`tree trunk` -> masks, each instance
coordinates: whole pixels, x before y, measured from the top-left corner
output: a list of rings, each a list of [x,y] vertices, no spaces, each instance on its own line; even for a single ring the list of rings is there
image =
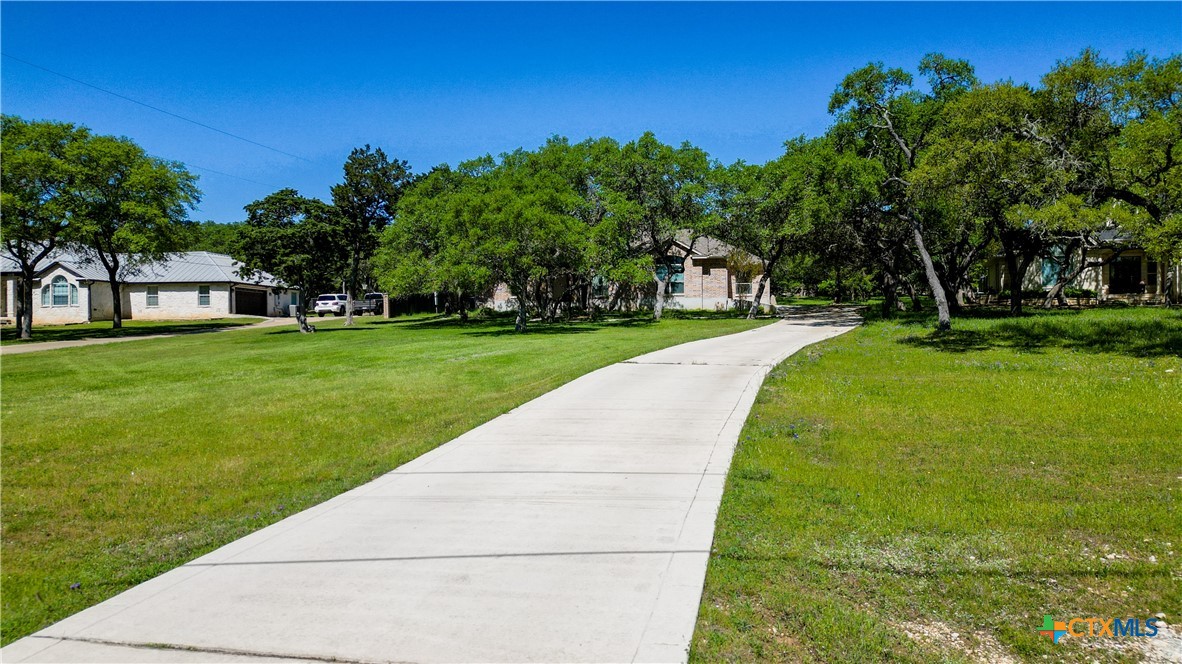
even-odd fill
[[[112,329],[122,329],[122,316],[121,287],[116,275],[111,274],[109,280],[113,301],[113,314]]]
[[[884,298],[882,306],[882,315],[884,319],[888,319],[892,317],[898,305],[898,297],[895,280],[894,276],[887,270],[880,270],[880,283]]]
[[[632,311],[633,302],[629,302],[628,298],[635,295],[634,291],[631,287],[621,283],[615,283],[605,310],[612,312]]]
[[[16,285],[15,300],[15,308],[14,312],[17,326],[18,338],[27,340],[31,338],[34,282],[33,276],[31,272],[27,274],[22,273],[21,277]]]
[[[909,220],[915,244],[920,256],[932,294],[936,301],[938,316],[938,330],[951,330],[951,321],[948,303],[940,280],[937,274],[930,254],[927,250],[922,237],[921,227],[917,220],[911,218]]]
[[[951,283],[947,281],[941,281],[944,286],[945,297],[949,305],[950,313],[962,313],[964,307],[963,290],[959,284]]]
[[[351,260],[349,276],[346,293],[347,297],[346,306],[346,319],[343,326],[354,326],[353,305],[357,283],[357,277],[359,272],[360,254],[359,248],[354,247],[351,252]]]
[[[299,331],[302,333],[314,333],[316,328],[308,323],[306,315],[302,306],[296,308],[296,317]]]
[[[659,321],[662,315],[664,306],[665,292],[667,281],[654,274],[654,278],[656,282],[656,294],[654,302],[654,320]]]
[[[1007,270],[1010,276],[1010,303],[1009,310],[1011,315],[1017,316],[1022,314],[1022,286],[1025,275],[1034,259],[1034,254],[1027,254],[1020,257],[1014,251],[1007,249],[1005,255]]]
[[[1066,306],[1067,302],[1064,292],[1067,285],[1076,279],[1088,268],[1087,255],[1088,248],[1084,243],[1078,247],[1079,253],[1079,262],[1075,269],[1069,272],[1065,269],[1060,270],[1056,282],[1044,301],[1043,308],[1051,309],[1056,301],[1062,306]],[[1070,250],[1064,253],[1065,257],[1069,254]],[[1106,261],[1099,264],[1103,266]],[[1067,267],[1069,263],[1063,266]]]
[[[768,270],[765,269],[765,273],[760,278],[757,289],[754,295],[752,305],[746,318],[750,320],[755,318],[757,311],[761,311],[761,307],[760,303],[767,283],[769,278]]]
[[[913,313],[922,311],[922,304],[919,293],[915,287],[914,283],[909,278],[903,280],[904,285],[911,301]]]
[[[527,309],[525,300],[518,296],[518,311],[515,324],[515,331],[520,333],[525,331],[527,323]]]

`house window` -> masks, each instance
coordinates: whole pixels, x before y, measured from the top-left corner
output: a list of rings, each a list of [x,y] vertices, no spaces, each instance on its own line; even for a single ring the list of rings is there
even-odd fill
[[[198,306],[210,306],[210,286],[206,285],[198,286]]]
[[[159,295],[158,286],[146,286],[146,306],[151,307],[159,307]]]
[[[610,293],[608,280],[601,275],[595,275],[591,281],[591,298],[603,299],[609,297]]]
[[[662,264],[657,264],[655,271],[658,277],[663,280],[667,280],[667,292],[672,295],[684,294],[685,290],[684,279],[684,271],[671,272],[669,266]]]
[[[684,276],[685,276],[683,272],[673,273],[670,281],[669,292],[676,295],[684,294],[685,290]]]
[[[41,288],[41,307],[49,307],[72,306],[77,305],[78,299],[78,290],[76,284],[69,284],[66,278],[59,275],[46,285]]]
[[[1147,275],[1146,282],[1149,290],[1153,292],[1157,292],[1158,278],[1158,271],[1159,261],[1152,261],[1147,263]]]
[[[70,304],[69,299],[69,285],[65,277],[59,275],[53,279],[51,283],[52,287],[52,306],[67,306]]]

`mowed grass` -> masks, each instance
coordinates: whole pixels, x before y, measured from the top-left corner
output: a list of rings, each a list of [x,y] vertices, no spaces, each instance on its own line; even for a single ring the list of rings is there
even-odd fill
[[[510,322],[495,321],[462,326],[450,321],[364,318],[356,327],[344,328],[341,320],[318,320],[316,335],[301,335],[292,328],[269,328],[5,356],[2,363],[2,606],[2,640],[9,642],[230,541],[365,482],[506,411],[596,368],[670,345],[745,330],[765,323],[736,319],[647,321],[643,319],[537,326],[524,335],[513,334]]]
[[[1055,645],[1038,633],[1045,613],[1061,620],[1073,617],[1152,617],[1161,611],[1172,626],[1182,620],[1182,314],[1154,308],[1041,313],[1012,320],[993,313],[955,320],[952,334],[934,334],[930,319],[876,322],[808,349],[787,360],[770,374],[741,436],[724,495],[691,655],[691,661],[1029,661],[1106,661],[1139,656],[1103,647],[1113,639],[1080,639]]]
[[[235,317],[203,320],[167,321],[133,320],[125,320],[121,328],[113,329],[110,321],[65,325],[34,325],[30,340],[18,339],[15,326],[6,326],[0,330],[0,344],[19,344],[90,339],[204,332],[243,326],[259,322],[264,319],[251,317]]]

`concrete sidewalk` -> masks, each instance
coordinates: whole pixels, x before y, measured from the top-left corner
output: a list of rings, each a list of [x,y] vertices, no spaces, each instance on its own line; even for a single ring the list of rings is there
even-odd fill
[[[564,662],[684,661],[694,627],[719,503],[734,445],[764,376],[774,364],[807,344],[848,331],[856,320],[819,317],[796,323],[780,322],[748,332],[671,347],[593,372],[485,424],[374,481],[246,537],[6,647],[2,661],[147,661]]]

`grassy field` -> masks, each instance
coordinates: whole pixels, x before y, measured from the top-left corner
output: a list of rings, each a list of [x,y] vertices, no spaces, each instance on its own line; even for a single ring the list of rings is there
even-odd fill
[[[533,327],[526,335],[513,334],[511,323],[495,321],[461,326],[450,321],[366,318],[356,327],[344,328],[341,320],[318,320],[316,335],[301,335],[292,328],[247,330],[229,334],[195,335],[4,357],[2,365],[3,489],[2,514],[2,640],[7,643],[232,540],[378,476],[489,419],[596,368],[668,345],[744,330],[764,323],[732,319],[647,321],[642,319]]]
[[[259,322],[263,318],[235,317],[205,320],[169,321],[124,320],[122,329],[112,329],[110,321],[68,325],[34,325],[31,340],[17,339],[15,326],[6,326],[0,330],[0,344],[17,344],[119,337],[202,332],[241,326]]]
[[[1038,633],[1045,613],[1061,620],[1072,617],[1150,617],[1161,611],[1172,626],[1182,619],[1182,312],[1153,308],[1040,313],[1015,320],[988,313],[954,321],[955,332],[936,336],[928,318],[874,323],[790,357],[769,376],[743,432],[724,495],[691,657],[691,661],[1079,661],[1133,659],[1137,651],[1101,649],[1113,639],[1080,639],[1055,645]]]

